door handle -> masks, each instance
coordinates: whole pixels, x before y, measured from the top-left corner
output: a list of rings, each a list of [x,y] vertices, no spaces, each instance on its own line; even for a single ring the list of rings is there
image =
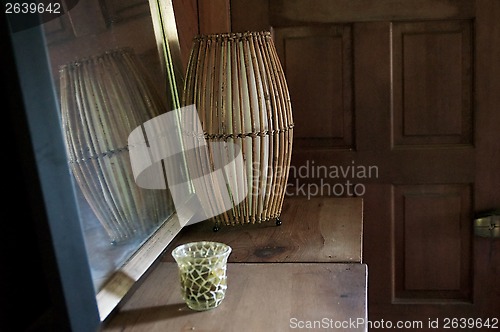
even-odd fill
[[[481,237],[496,238],[500,238],[500,210],[496,210],[492,211],[486,212],[479,215],[474,219],[474,235]]]

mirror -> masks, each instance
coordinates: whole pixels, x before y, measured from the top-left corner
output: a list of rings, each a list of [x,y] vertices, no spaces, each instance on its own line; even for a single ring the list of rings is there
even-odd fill
[[[87,0],[62,2],[65,14],[42,24],[57,98],[61,103],[61,122],[68,154],[68,164],[74,176],[79,214],[101,320],[105,319],[160,254],[182,227],[177,217],[169,191],[138,188],[131,173],[126,137],[133,129],[155,116],[179,107],[179,93],[182,86],[182,65],[172,2],[157,0]]]

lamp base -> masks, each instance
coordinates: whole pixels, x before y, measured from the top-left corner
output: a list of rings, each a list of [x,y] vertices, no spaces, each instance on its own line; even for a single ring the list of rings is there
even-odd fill
[[[219,222],[215,222],[215,224],[212,229],[213,229],[213,232],[218,232],[220,230],[220,226]],[[280,216],[279,216],[275,218],[275,225],[277,226],[281,226],[282,224],[282,220],[281,222]],[[268,219],[269,222],[272,219]]]

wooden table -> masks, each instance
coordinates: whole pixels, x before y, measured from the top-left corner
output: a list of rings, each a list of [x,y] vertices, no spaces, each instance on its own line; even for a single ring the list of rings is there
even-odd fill
[[[363,322],[367,321],[367,266],[362,263],[362,200],[358,198],[316,198],[309,200],[302,198],[287,198],[285,202],[282,215],[283,225],[264,224],[233,226],[224,226],[217,232],[213,232],[211,223],[201,223],[186,227],[165,251],[163,256],[134,292],[104,324],[103,331],[236,331],[240,332],[267,331],[290,331],[310,327],[319,327],[328,330],[367,330]],[[228,285],[227,296],[219,307],[205,312],[193,312],[182,302],[176,265],[171,256],[171,250],[180,244],[199,240],[221,241],[233,247],[228,266]]]

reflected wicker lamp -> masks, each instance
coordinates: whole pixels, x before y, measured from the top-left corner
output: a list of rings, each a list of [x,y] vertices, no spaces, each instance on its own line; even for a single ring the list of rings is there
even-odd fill
[[[252,32],[203,35],[195,37],[189,60],[182,100],[183,106],[195,104],[207,141],[230,141],[241,146],[245,166],[248,195],[241,203],[234,205],[230,211],[212,218],[215,231],[220,224],[230,225],[252,223],[274,220],[279,226],[291,158],[293,135],[293,125],[291,104],[287,84],[270,32]]]
[[[112,243],[117,243],[149,234],[169,216],[174,209],[170,195],[167,190],[157,190],[143,189],[137,186],[133,177],[127,143],[128,136],[133,129],[154,117],[166,111],[166,106],[157,93],[143,68],[138,61],[132,49],[125,48],[110,51],[98,56],[86,58],[60,67],[61,111],[65,142],[71,170],[87,202],[106,231]]]

